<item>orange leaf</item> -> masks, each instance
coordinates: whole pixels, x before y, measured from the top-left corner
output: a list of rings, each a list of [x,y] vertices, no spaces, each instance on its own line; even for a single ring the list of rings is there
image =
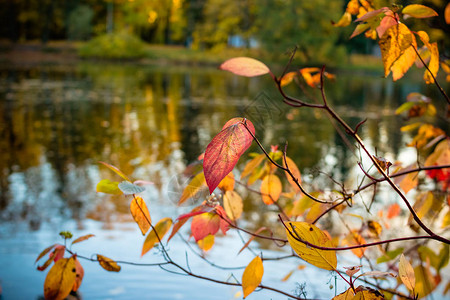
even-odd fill
[[[96,236],[93,234],[89,234],[82,236],[78,238],[73,241],[72,240],[72,245],[86,240],[90,238]]]
[[[264,177],[262,181],[260,190],[262,195],[262,199],[264,203],[268,205],[272,204],[278,200],[280,196],[282,191],[282,187],[280,179],[275,175],[273,174],[269,174]]]
[[[410,173],[401,176],[395,177],[394,181],[404,192],[406,194],[412,189],[416,187],[418,183],[418,172],[412,172],[414,173]],[[399,172],[406,171],[413,169],[417,167],[415,163],[405,168],[400,169]]]
[[[414,35],[410,35],[412,36],[412,46],[411,46],[405,50],[403,54],[392,64],[391,69],[392,73],[393,81],[396,81],[404,76],[404,75],[410,68],[414,63],[416,59],[417,55],[414,49],[414,48],[418,48],[417,47],[416,41]]]
[[[107,271],[114,272],[118,272],[122,269],[121,268],[116,262],[109,258],[102,255],[97,254],[97,259],[101,267]]]
[[[260,257],[256,256],[248,265],[245,269],[242,278],[242,286],[244,295],[244,299],[253,292],[259,285],[261,283],[264,272],[264,269],[262,261]]]
[[[168,243],[171,239],[179,230],[189,219],[190,218],[182,218],[184,219],[179,219],[174,225],[171,233],[168,239]]]
[[[265,158],[265,154],[259,154],[259,155],[255,157],[246,164],[243,171],[242,170],[241,176],[240,178],[242,179],[251,174],[255,169],[255,168],[259,166],[264,159]]]
[[[244,118],[233,118],[227,122],[221,132],[213,138],[213,139],[208,145],[206,149],[203,163],[203,167],[206,181],[211,194],[223,178],[230,173],[243,153],[250,147],[253,139],[251,135],[243,123]],[[255,130],[253,125],[249,120],[245,120],[247,126],[252,133],[255,134]]]
[[[395,218],[394,217],[398,216],[401,210],[399,204],[395,203],[390,206],[389,205],[387,217],[389,219]]]
[[[280,83],[281,87],[283,87],[291,83],[295,77],[296,77],[298,73],[296,72],[288,72],[280,79]]]
[[[234,189],[235,181],[234,174],[231,172],[219,183],[218,188],[222,190],[223,191],[231,191]]]
[[[180,198],[177,205],[182,205],[185,201],[194,196],[201,191],[202,187],[206,185],[205,177],[203,172],[201,172],[196,175],[184,189]]]
[[[57,261],[47,274],[44,284],[44,295],[45,299],[62,300],[66,298],[70,293],[76,279],[76,272],[75,257],[73,256],[70,258],[63,258]]]
[[[132,200],[130,206],[130,210],[133,217],[135,221],[138,225],[143,235],[147,233],[150,228],[151,220],[150,214],[145,202],[144,202],[143,198],[139,197],[140,196],[135,196]]]
[[[142,256],[152,249],[153,248],[155,244],[160,243],[164,236],[168,231],[172,225],[172,219],[167,217],[162,219],[155,225],[153,230],[148,234],[144,242],[141,255]]]
[[[300,184],[301,182],[301,175],[299,170],[297,166],[294,161],[290,158],[286,156],[286,160],[285,162],[283,158],[283,165],[286,169],[287,166],[290,170],[293,176],[297,179]],[[296,192],[298,192],[301,190],[300,189],[296,183],[292,178],[286,171],[285,173],[287,178],[289,182]]]
[[[44,256],[52,250],[57,244],[53,244],[55,245],[52,245],[43,250],[38,256],[36,260],[35,259],[35,264],[38,261]]]
[[[72,291],[77,291],[81,285],[84,275],[84,270],[81,264],[77,258],[75,256],[75,262],[76,276],[75,281],[72,288]]]
[[[224,70],[229,71],[237,75],[249,77],[253,77],[262,75],[266,74],[270,72],[269,68],[263,63],[255,59],[247,57],[235,57],[237,58],[232,58],[228,60],[221,64],[220,69]]]
[[[431,53],[431,57],[430,62],[428,66],[432,74],[432,76],[428,70],[425,71],[424,78],[427,84],[433,84],[434,82],[433,75],[435,78],[437,74],[439,69],[439,53],[437,43],[432,43],[429,45],[429,49]]]
[[[445,22],[448,24],[450,24],[450,2],[446,5],[444,14],[445,16]]]
[[[350,246],[359,245],[365,244],[366,242],[364,238],[355,230],[351,232],[342,240],[343,244]],[[367,248],[358,248],[350,250],[354,253],[354,254],[360,258],[362,258],[366,249]]]
[[[358,14],[359,10],[359,4],[358,0],[351,0],[347,5],[346,11],[353,15],[354,15]]]

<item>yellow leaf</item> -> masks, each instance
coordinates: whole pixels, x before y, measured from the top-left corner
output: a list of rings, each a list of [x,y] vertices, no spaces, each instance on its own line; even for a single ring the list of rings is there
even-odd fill
[[[218,188],[222,190],[223,191],[231,191],[234,189],[235,181],[234,174],[231,172],[219,183]]]
[[[450,141],[448,140],[444,140],[439,143],[434,150],[432,154],[429,155],[425,162],[425,166],[442,165],[450,164]]]
[[[273,174],[269,174],[264,177],[262,181],[260,190],[262,195],[262,199],[264,203],[268,205],[272,204],[278,200],[280,196],[282,191],[282,187],[280,179],[275,175]]]
[[[130,206],[130,210],[133,217],[135,221],[138,225],[143,235],[147,233],[150,228],[151,220],[150,214],[145,202],[144,202],[143,198],[139,197],[140,196],[135,196],[132,200]]]
[[[403,77],[404,75],[414,63],[416,59],[417,55],[415,49],[416,47],[417,49],[417,44],[414,35],[411,35],[412,39],[412,45],[404,51],[404,52],[393,64],[391,68],[393,78],[393,82]]]
[[[369,222],[368,220],[368,225],[369,231],[375,235],[377,237],[381,235],[382,231],[382,227],[378,222],[370,220]]]
[[[337,23],[334,23],[333,26],[338,27],[345,27],[351,24],[352,16],[351,18],[351,13],[346,11]]]
[[[245,269],[242,278],[242,285],[244,297],[245,298],[250,294],[258,287],[261,282],[264,272],[263,264],[261,258],[257,255],[248,265]]]
[[[206,186],[206,182],[203,171],[202,173],[197,174],[185,188],[182,194],[178,203],[178,205],[180,205],[186,201],[188,199],[196,195],[200,191],[202,187]]]
[[[291,158],[287,157],[285,162],[283,158],[283,166],[286,167],[286,163],[294,177],[298,180],[299,183],[301,183],[301,175],[299,170],[296,164],[295,163]],[[285,173],[287,178],[289,182],[294,189],[294,190],[298,192],[301,190],[292,178],[286,171]]]
[[[102,255],[97,254],[97,259],[101,267],[107,271],[114,272],[118,272],[121,270],[121,266],[119,266],[116,262],[109,258]]]
[[[363,290],[362,291],[358,291],[355,295],[352,300],[381,300],[385,298],[377,291]]]
[[[47,275],[44,284],[44,295],[45,299],[60,300],[64,299],[68,296],[71,291],[75,281],[76,277],[76,272],[75,257],[73,256],[70,258],[62,258],[57,261],[50,270]]]
[[[355,294],[354,293],[351,287],[344,292],[332,298],[332,300],[351,300],[353,299]]]
[[[399,24],[389,27],[379,41],[385,73],[386,78],[389,74],[392,66],[399,58],[411,45],[413,41],[413,36],[411,32],[405,24],[399,23]]]
[[[200,249],[201,249],[204,251],[208,251],[213,247],[215,239],[215,236],[210,234],[201,240],[198,240],[197,243]]]
[[[98,183],[96,187],[96,191],[99,192],[116,195],[120,195],[124,193],[118,188],[119,182],[113,182],[107,179],[103,179]]]
[[[350,39],[362,33],[368,29],[370,28],[370,24],[366,23],[362,24],[357,25],[355,29],[350,37]]]
[[[281,78],[280,83],[281,87],[283,87],[291,83],[296,76],[297,76],[297,72],[288,72]],[[243,177],[242,175],[241,179]]]
[[[406,125],[400,128],[401,133],[402,132],[406,132],[411,131],[415,129],[416,129],[421,126],[421,123],[419,122],[415,122],[417,123],[411,123],[413,124]]]
[[[246,164],[240,178],[242,179],[251,174],[257,166],[259,166],[264,159],[265,155],[266,154],[260,154],[254,158]]]
[[[401,254],[399,264],[399,276],[404,285],[411,291],[413,291],[415,287],[415,284],[416,280],[414,270],[411,264],[406,259],[403,254]]]
[[[428,295],[437,287],[437,283],[435,279],[429,269],[430,268],[420,265],[419,265],[414,268],[414,272],[416,277],[416,283],[414,293],[418,294],[419,298],[423,298]]]
[[[235,220],[239,218],[241,215],[243,211],[243,203],[242,199],[239,195],[239,194],[234,191],[226,191],[223,197],[224,208],[227,215],[231,220]]]
[[[287,230],[287,236],[289,243],[295,252],[304,260],[317,267],[327,270],[335,270],[337,265],[336,251],[330,250],[322,250],[305,245],[303,242],[296,240],[299,239],[314,245],[322,247],[333,247],[331,240],[326,234],[314,225],[303,222],[286,222]]]
[[[307,196],[305,195],[303,195],[300,199],[294,202],[294,206],[291,213],[294,216],[298,216],[303,215],[303,214],[306,210],[307,209],[311,207],[315,202]],[[315,197],[319,196],[320,194],[316,192],[314,192],[311,194]]]
[[[418,4],[413,4],[407,6],[403,8],[402,12],[404,15],[408,15],[412,17],[419,18],[425,18],[437,16],[439,15],[432,9],[426,6]]]
[[[154,230],[151,231],[147,236],[144,242],[141,255],[142,256],[152,249],[154,245],[160,242],[164,236],[168,231],[172,225],[172,219],[167,217],[162,219],[154,226]]]
[[[442,221],[441,228],[445,228],[449,226],[450,224],[450,209],[445,215]]]
[[[323,213],[330,207],[333,205],[331,204],[330,204],[314,202],[311,207],[306,216],[305,219],[306,222],[313,223],[316,219],[318,217]]]

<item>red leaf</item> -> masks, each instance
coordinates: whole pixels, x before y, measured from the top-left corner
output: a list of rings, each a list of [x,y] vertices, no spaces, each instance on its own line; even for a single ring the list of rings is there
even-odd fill
[[[191,225],[191,231],[196,241],[202,240],[202,239],[211,234],[212,235],[216,234],[220,228],[220,220],[221,222],[220,216],[215,213],[211,212],[210,213],[206,213],[199,215],[193,217]]]
[[[54,258],[54,262],[56,262],[60,259],[63,258],[65,251],[65,246],[61,245],[57,245],[54,250],[55,251],[53,251],[55,255]]]
[[[255,59],[247,57],[237,57],[228,60],[221,64],[220,69],[224,70],[229,71],[237,75],[249,77],[253,77],[262,75],[266,74],[270,72],[269,68],[263,63]]]
[[[239,159],[246,150],[250,147],[253,138],[245,126],[252,132],[253,136],[256,133],[253,125],[249,120],[245,120],[246,125],[244,125],[242,118],[233,118],[227,122],[221,132],[213,138],[206,148],[203,165],[205,178],[211,194],[225,176],[231,172]]]

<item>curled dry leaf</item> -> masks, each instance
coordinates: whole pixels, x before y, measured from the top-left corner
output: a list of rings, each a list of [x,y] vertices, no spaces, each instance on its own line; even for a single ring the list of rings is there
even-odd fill
[[[92,237],[96,236],[93,234],[88,234],[83,236],[82,236],[78,238],[73,241],[72,240],[72,245],[86,240],[91,238]]]
[[[76,278],[76,268],[75,259],[76,259],[73,255],[72,257],[59,259],[50,270],[47,275],[44,284],[44,295],[45,299],[58,300],[62,300],[66,298],[70,293],[74,285]]]
[[[121,266],[119,266],[116,262],[109,258],[99,254],[97,254],[97,259],[101,267],[107,271],[114,272],[118,272],[121,270]]]

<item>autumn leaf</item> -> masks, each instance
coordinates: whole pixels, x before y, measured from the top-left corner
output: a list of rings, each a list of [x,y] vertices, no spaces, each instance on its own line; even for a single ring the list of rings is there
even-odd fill
[[[360,6],[358,0],[352,0],[348,2],[346,9],[346,11],[353,15],[357,15],[359,12],[359,8]]]
[[[386,78],[389,74],[392,66],[400,57],[411,45],[413,42],[413,36],[410,30],[404,24],[400,23],[387,29],[386,31],[379,41],[385,73]]]
[[[125,180],[131,182],[131,180],[120,170],[116,167],[105,162],[101,161],[98,162],[101,164],[102,164],[107,167],[121,177]]]
[[[207,236],[216,234],[220,228],[220,216],[213,212],[208,213],[204,213],[193,217],[191,225],[191,231],[196,241],[202,240]]]
[[[74,285],[76,278],[76,270],[75,257],[73,256],[69,258],[63,258],[57,261],[47,274],[44,284],[44,295],[45,299],[62,300],[66,298],[70,293]]]
[[[363,291],[358,291],[352,299],[353,300],[383,300],[385,299],[383,295],[377,291],[375,290],[361,290]]]
[[[76,276],[72,289],[72,291],[77,291],[81,285],[84,275],[84,270],[81,264],[77,258],[75,256],[75,264]]]
[[[397,24],[398,24],[399,20],[398,14],[395,13],[391,11],[387,11],[381,21],[378,27],[376,27],[376,31],[378,35],[379,38],[381,38],[384,34],[387,29]]]
[[[379,237],[380,236],[382,231],[382,227],[379,223],[375,221],[369,220],[367,224],[370,232],[377,237]]]
[[[56,253],[55,252],[51,252],[48,259],[45,261],[43,265],[37,267],[37,270],[42,271],[43,271],[53,262],[56,255]],[[44,250],[44,251],[48,249],[48,248]]]
[[[351,36],[348,38],[351,39],[356,36],[364,32],[370,28],[370,24],[364,23],[365,24],[361,24],[357,25]]]
[[[82,236],[76,239],[71,243],[72,245],[86,240],[89,239],[91,239],[89,238],[96,236],[93,234],[88,234],[83,236]]]
[[[107,179],[103,179],[97,184],[96,191],[99,192],[116,195],[121,195],[122,193],[122,191],[118,188],[119,182],[113,182]]]
[[[243,211],[243,203],[242,199],[239,195],[239,194],[234,191],[226,191],[224,195],[223,196],[223,202],[225,211],[228,217],[232,220],[237,220],[241,215]]]
[[[231,171],[219,184],[217,187],[223,191],[232,191],[234,188],[235,182],[234,175]]]
[[[411,4],[403,8],[402,12],[404,15],[408,15],[415,18],[427,18],[437,16],[439,15],[432,9],[426,6],[418,4]]]
[[[203,171],[196,175],[184,189],[180,198],[177,205],[180,205],[190,198],[195,196],[196,194],[200,192],[202,188],[205,184],[206,183],[205,178]]]
[[[122,182],[118,184],[118,188],[124,193],[122,194],[128,195],[137,194],[142,192],[145,191],[145,188],[132,183],[128,181],[122,181]]]
[[[242,285],[244,297],[245,298],[253,292],[259,285],[261,283],[264,272],[264,269],[262,261],[260,257],[256,256],[247,266],[244,271],[242,277]]]
[[[349,288],[344,292],[332,298],[332,300],[351,300],[353,299],[355,294],[354,293],[352,288]]]
[[[190,218],[185,218],[183,219],[179,219],[174,225],[172,229],[172,231],[169,237],[167,242],[169,242],[172,238],[189,219]]]
[[[35,263],[38,261],[53,249],[57,244],[53,244],[55,245],[52,245],[43,250],[38,256],[35,261]]]
[[[395,217],[398,216],[401,210],[399,204],[395,203],[391,205],[390,205],[388,209],[387,219],[391,219]]]
[[[365,244],[366,242],[364,238],[355,230],[353,230],[347,235],[346,236],[342,241],[344,245],[352,246]],[[351,249],[351,250],[357,257],[362,258],[366,249],[367,248],[354,248],[356,249]]]
[[[148,234],[144,242],[142,250],[141,257],[153,248],[155,244],[160,243],[161,241],[172,225],[172,223],[173,223],[171,218],[166,217],[162,219],[155,225],[153,230]]]
[[[333,26],[336,27],[345,27],[351,24],[352,16],[351,18],[351,13],[350,13],[346,11],[342,16],[338,22],[336,23],[332,22]]]
[[[427,84],[433,84],[434,80],[433,75],[435,78],[437,74],[439,69],[439,53],[437,43],[432,43],[428,46],[431,53],[431,57],[430,62],[428,66],[428,69],[430,69],[431,73],[427,70],[425,71],[424,78]]]
[[[280,80],[280,86],[283,87],[291,83],[293,80],[298,74],[297,72],[293,71],[291,72],[287,72],[289,73],[284,74]]]
[[[205,178],[211,194],[223,178],[230,173],[243,153],[250,147],[253,139],[246,127],[251,131],[254,136],[255,130],[253,125],[249,120],[245,120],[246,125],[243,124],[244,119],[240,118],[233,118],[227,122],[221,132],[213,138],[206,148],[203,166]]]
[[[198,240],[197,243],[200,249],[201,249],[204,251],[208,251],[213,247],[215,239],[215,236],[213,235],[209,235],[207,236],[201,240]]]
[[[262,195],[262,199],[265,204],[268,205],[272,204],[278,200],[281,194],[282,190],[282,185],[280,180],[277,175],[271,174],[267,174],[263,179],[261,185],[260,191]]]
[[[446,5],[444,14],[445,20],[445,22],[448,24],[450,24],[450,2]]]
[[[241,174],[241,176],[240,178],[242,179],[251,174],[255,169],[257,167],[262,163],[265,157],[265,154],[259,154],[247,163],[244,168]]]
[[[116,262],[109,258],[99,254],[97,254],[97,259],[101,267],[107,271],[114,272],[118,272],[122,269],[121,268]]]
[[[135,221],[138,225],[142,233],[142,235],[145,235],[148,231],[150,229],[151,219],[149,211],[145,202],[142,197],[136,196],[132,199],[130,206],[130,211]]]
[[[415,280],[416,282],[414,270],[410,263],[406,259],[403,254],[401,254],[399,264],[399,276],[404,285],[411,291],[414,291],[415,285]]]
[[[337,265],[336,251],[330,250],[322,250],[305,245],[303,242],[296,240],[299,239],[320,247],[333,247],[331,240],[326,234],[314,225],[303,222],[286,222],[287,230],[287,236],[289,243],[296,253],[304,260],[317,267],[327,270],[335,270]]]
[[[412,36],[411,34],[412,42],[411,46],[406,49],[391,66],[393,81],[396,81],[403,77],[404,75],[410,68],[414,63],[416,59],[417,55],[415,50],[417,46],[416,40],[413,34]]]
[[[431,272],[428,266],[421,265],[417,265],[419,266],[414,267],[415,281],[415,287],[414,292],[418,295],[419,299],[422,298],[426,297],[428,295],[436,289],[438,283],[437,283],[435,278]]]
[[[299,169],[295,163],[292,159],[286,156],[286,162],[283,158],[283,167],[287,168],[288,167],[293,175],[298,181],[300,184],[301,182],[301,175]],[[299,192],[300,190],[299,186],[297,184],[287,172],[285,171],[286,178],[287,178],[289,182],[296,192]]]
[[[248,77],[253,77],[262,75],[266,74],[270,72],[269,68],[263,63],[255,59],[247,57],[235,57],[237,58],[232,58],[228,60],[221,64],[220,69],[228,71],[233,73],[237,75]]]

